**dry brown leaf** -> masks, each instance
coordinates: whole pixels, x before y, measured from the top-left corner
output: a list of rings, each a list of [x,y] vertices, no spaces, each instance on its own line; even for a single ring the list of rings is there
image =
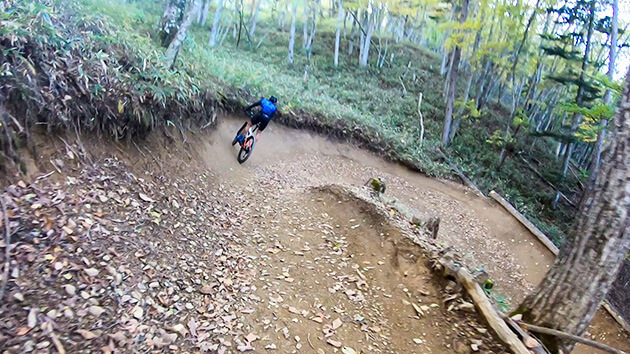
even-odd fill
[[[99,273],[99,271],[97,269],[93,268],[86,268],[88,269],[84,269],[84,271],[88,276],[93,277],[97,276]]]
[[[37,315],[38,309],[36,308],[31,308],[28,315],[27,320],[27,326],[30,328],[34,328],[37,324]]]
[[[16,335],[21,336],[22,336],[28,333],[31,329],[30,327],[24,326],[23,327],[19,327],[16,332]]]
[[[172,327],[172,330],[178,333],[183,337],[185,337],[186,336],[188,332],[183,324],[177,324]]]
[[[335,330],[341,327],[343,323],[342,322],[340,318],[338,318],[334,320],[332,324],[332,329]]]
[[[247,342],[250,343],[251,343],[258,339],[259,337],[253,333],[249,333],[248,335],[244,337]]]
[[[340,341],[336,341],[332,339],[328,338],[330,339],[327,339],[327,343],[332,346],[338,348],[342,347],[342,343]]]
[[[212,294],[213,290],[212,286],[208,285],[204,285],[200,290],[201,293],[207,295]]]
[[[80,330],[76,330],[75,332],[81,335],[84,339],[89,340],[99,337],[101,333],[98,333],[101,331],[96,331],[92,332],[88,330],[78,329]]]
[[[140,194],[139,192],[139,195],[140,199],[146,202],[154,202],[154,200],[147,195],[141,192]]]

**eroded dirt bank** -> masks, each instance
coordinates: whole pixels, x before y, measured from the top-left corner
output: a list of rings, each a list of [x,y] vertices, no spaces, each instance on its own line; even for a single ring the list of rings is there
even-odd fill
[[[82,142],[88,152],[85,158],[79,146],[71,143],[70,149],[58,140],[39,142],[40,157],[30,165],[32,180],[57,168],[61,171],[31,183],[16,184],[8,191],[10,223],[16,233],[12,242],[12,272],[2,308],[1,344],[9,352],[68,350],[124,352],[154,349],[177,351],[192,350],[225,351],[332,352],[352,349],[358,352],[467,353],[476,348],[483,352],[502,352],[475,317],[466,311],[446,311],[443,290],[431,276],[421,252],[384,219],[377,218],[352,200],[311,188],[331,184],[359,187],[370,177],[381,176],[387,181],[386,198],[402,213],[426,218],[438,215],[442,220],[439,241],[458,248],[472,267],[484,267],[497,282],[496,293],[518,302],[543,275],[553,257],[529,237],[528,232],[497,205],[468,193],[458,185],[426,178],[360,150],[306,133],[271,125],[246,165],[236,163],[236,151],[228,144],[242,121],[226,119],[213,131],[189,137],[186,145],[166,145],[157,139],[139,147],[98,143],[98,138]],[[608,317],[599,316],[590,331],[596,339],[628,351],[630,344]],[[418,316],[411,304],[421,306],[424,316]],[[592,349],[579,348],[580,353],[593,353]]]

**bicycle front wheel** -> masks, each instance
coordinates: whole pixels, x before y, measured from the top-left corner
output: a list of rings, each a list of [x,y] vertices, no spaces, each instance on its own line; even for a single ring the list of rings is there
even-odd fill
[[[250,136],[242,145],[237,157],[238,162],[242,164],[243,163],[249,158],[253,151],[254,145],[254,138]]]

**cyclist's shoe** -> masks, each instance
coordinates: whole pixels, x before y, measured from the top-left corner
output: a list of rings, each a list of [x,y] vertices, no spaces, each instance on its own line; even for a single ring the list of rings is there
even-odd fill
[[[237,137],[237,141],[241,143],[245,142],[244,141],[244,138],[246,138],[242,135],[238,135]]]

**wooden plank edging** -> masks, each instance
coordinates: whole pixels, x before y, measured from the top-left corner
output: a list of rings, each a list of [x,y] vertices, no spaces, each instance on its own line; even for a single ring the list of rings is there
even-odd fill
[[[457,279],[471,297],[479,312],[502,342],[509,347],[510,351],[515,354],[529,354],[530,352],[527,348],[499,315],[480,286],[474,281],[472,276],[465,267],[461,267],[456,274]]]
[[[500,204],[511,214],[537,238],[548,249],[556,256],[558,255],[559,251],[558,247],[541,231],[523,215],[519,211],[500,195],[494,191],[490,191],[489,196]]]
[[[523,215],[503,197],[494,191],[490,191],[489,196],[500,204],[525,227],[548,249],[556,256],[558,255],[559,251],[558,247],[553,244],[549,238]],[[624,330],[630,333],[630,326],[610,305],[607,300],[603,300],[602,306]]]

